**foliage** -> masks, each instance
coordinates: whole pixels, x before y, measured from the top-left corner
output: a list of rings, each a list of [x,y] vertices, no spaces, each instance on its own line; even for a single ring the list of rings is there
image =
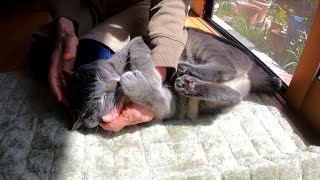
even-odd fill
[[[309,2],[313,5],[315,5],[319,4],[319,0],[306,0]]]
[[[280,67],[289,73],[293,74],[295,70],[301,55],[304,48],[305,43],[307,39],[307,32],[303,31],[299,31],[299,38],[290,40],[284,53],[281,52],[277,49],[275,47],[270,40],[267,39],[269,31],[269,27],[263,23],[261,24],[252,25],[247,18],[238,16],[235,9],[232,5],[230,0],[224,0],[222,3],[220,0],[220,6],[217,12],[219,16],[228,16],[232,20],[227,24],[230,24],[234,29],[251,42],[259,49],[265,53],[269,56],[276,59]],[[282,7],[277,4],[273,3],[273,6],[270,10],[268,15],[272,18],[272,23],[271,27],[276,29],[280,31],[284,30],[287,25],[286,17],[290,14],[294,14],[293,9],[289,9],[286,12]],[[319,3],[319,0],[304,0],[307,1],[311,1],[314,3]],[[302,23],[306,22],[308,20],[306,17]]]
[[[272,18],[272,26],[276,29],[280,31],[283,31],[284,27],[286,26],[287,22],[286,23],[287,12],[277,4],[273,4],[273,8],[271,9],[269,14]]]
[[[269,55],[269,56],[274,55],[275,50],[272,45],[268,42],[266,38],[269,30],[266,25],[263,27],[252,25],[247,18],[243,17],[234,17],[230,22],[232,27],[243,36],[245,37],[256,46],[256,47],[264,52]]]
[[[220,16],[227,16],[232,17],[237,16],[237,13],[235,7],[228,1],[224,1],[226,2],[221,2],[219,7],[217,11],[217,15]]]
[[[286,71],[291,74],[293,74],[295,70],[301,55],[304,48],[305,43],[307,39],[308,34],[304,31],[299,31],[299,37],[296,39],[292,39],[290,42],[283,59],[281,60],[279,65]]]
[[[306,0],[310,5],[309,12],[307,16],[308,17],[305,17],[303,22],[301,23],[309,27],[312,25],[312,22],[316,12],[317,7],[319,3],[319,0]]]

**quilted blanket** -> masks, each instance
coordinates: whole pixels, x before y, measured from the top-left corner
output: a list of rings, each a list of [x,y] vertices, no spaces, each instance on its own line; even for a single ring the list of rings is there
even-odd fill
[[[47,86],[34,80],[28,75],[16,72],[0,74],[0,179],[131,179],[252,179],[311,179],[309,180],[320,179],[320,147],[307,145],[297,131],[289,124],[287,119],[274,105],[271,99],[264,95],[251,95],[244,101],[229,110],[225,110],[202,116],[195,120],[178,120],[172,119],[161,122],[157,121],[128,127],[117,133],[113,133],[99,129],[89,130],[70,131],[68,122],[69,118],[63,108],[56,102]]]

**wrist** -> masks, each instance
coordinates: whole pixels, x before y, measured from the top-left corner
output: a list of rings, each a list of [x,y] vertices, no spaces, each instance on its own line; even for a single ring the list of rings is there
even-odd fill
[[[166,79],[167,73],[167,67],[163,67],[157,66],[159,67],[155,67],[155,68],[157,72],[160,76],[163,83]]]

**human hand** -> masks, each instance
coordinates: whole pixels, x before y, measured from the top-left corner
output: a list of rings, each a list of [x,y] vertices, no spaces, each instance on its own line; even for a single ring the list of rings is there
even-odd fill
[[[166,79],[167,71],[167,67],[155,67],[155,68],[157,72],[160,76],[163,83]]]
[[[104,116],[102,118],[103,122],[99,124],[103,129],[111,131],[119,131],[126,126],[134,125],[137,124],[150,121],[154,118],[154,113],[150,110],[143,106],[139,104],[134,103],[130,101],[127,101],[129,97],[125,96],[120,99],[120,101],[116,104],[116,108]],[[156,69],[163,81],[165,80],[167,72],[167,68],[165,67],[156,67]]]
[[[150,121],[154,118],[154,113],[145,107],[139,104],[134,103],[129,100],[128,102],[128,96],[123,96],[120,100],[116,105],[116,108],[106,115],[102,117],[103,122],[98,124],[105,130],[114,131],[119,131],[126,126],[134,125],[137,124]]]
[[[75,33],[73,22],[66,18],[62,17],[57,20],[56,33],[56,37],[55,48],[51,56],[51,64],[49,70],[48,78],[52,91],[60,103],[61,102],[68,106],[69,104],[67,99],[64,93],[64,90],[66,86],[66,82],[63,76],[62,72],[64,71],[68,73],[72,71],[74,64],[76,56],[77,48],[79,41]]]

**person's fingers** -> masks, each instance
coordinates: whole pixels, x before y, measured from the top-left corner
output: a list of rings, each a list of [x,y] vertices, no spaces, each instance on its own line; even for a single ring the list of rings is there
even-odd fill
[[[102,122],[98,124],[105,130],[114,131],[119,131],[126,126],[138,124],[144,122],[150,121],[152,120],[154,116],[145,114],[143,118],[142,116],[137,117],[136,118],[135,113],[128,113],[130,114],[123,113],[125,114],[121,114],[116,118],[109,122]]]
[[[66,72],[70,74],[72,73],[75,61],[76,60],[71,60],[65,61],[65,59],[62,63],[62,71]]]
[[[115,131],[119,131],[126,126],[138,124],[143,122],[147,122],[152,120],[154,118],[154,114],[148,109],[141,105],[132,103],[133,104],[126,105],[125,109],[123,110],[122,111],[120,115],[111,121],[98,123],[104,130]]]
[[[122,110],[127,99],[127,96],[122,96],[124,97],[121,97],[118,103],[117,103],[115,108],[110,112],[102,117],[102,120],[105,122],[110,122],[114,120],[119,117],[119,116],[122,112]]]
[[[133,103],[129,103],[131,104],[126,104],[126,106],[122,113],[124,117],[126,117],[128,120],[128,124],[126,125],[133,125],[141,123],[150,121],[154,118],[154,114],[152,111],[145,107],[139,104]]]
[[[61,59],[62,53],[62,45],[60,44],[58,44],[56,48],[54,50],[51,56],[51,64],[49,69],[48,78],[49,83],[52,91],[55,96],[56,96],[57,100],[67,106],[69,106],[69,103],[67,99],[64,95],[63,91],[63,87],[66,86],[65,81],[62,74],[62,62],[63,60]]]
[[[117,118],[110,122],[102,122],[98,124],[105,130],[114,131],[118,132],[119,131],[123,128],[128,125],[128,119],[127,119],[121,115],[117,117]]]
[[[79,41],[77,37],[72,35],[68,37],[65,40],[63,56],[63,59],[66,61],[74,61],[76,57],[77,52],[77,48]]]
[[[51,88],[52,91],[56,97],[57,97],[58,101],[62,101],[63,97],[63,95],[60,82],[61,64],[60,60],[61,56],[61,52],[58,47],[53,52],[51,58],[51,64],[49,69],[48,78]]]
[[[64,42],[63,60],[65,60],[62,63],[62,70],[68,73],[71,73],[73,69],[77,51],[78,39],[76,36],[71,36],[67,38],[66,38]]]
[[[124,126],[139,124],[139,123],[151,121],[154,117],[154,113],[150,110],[142,105],[127,101],[127,96],[123,96],[119,101],[117,104],[115,109],[104,116],[102,118],[102,122],[99,124],[103,129],[111,131],[117,131],[121,130]]]

